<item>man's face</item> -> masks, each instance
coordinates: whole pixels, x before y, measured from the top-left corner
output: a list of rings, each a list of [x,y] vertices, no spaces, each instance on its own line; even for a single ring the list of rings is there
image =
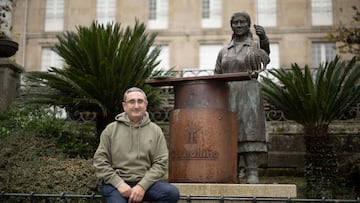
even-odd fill
[[[243,35],[247,34],[249,31],[250,30],[249,25],[245,17],[243,16],[238,16],[234,17],[231,23],[231,27],[234,33],[234,34],[242,36]]]
[[[146,100],[143,94],[140,92],[134,91],[136,92],[131,92],[127,94],[127,97],[126,97],[124,102],[122,103],[124,111],[126,112],[131,122],[140,122],[142,119],[146,111],[148,102]]]

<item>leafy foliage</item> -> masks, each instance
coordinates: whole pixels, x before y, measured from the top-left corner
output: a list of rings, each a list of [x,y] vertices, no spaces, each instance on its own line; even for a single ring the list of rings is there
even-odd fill
[[[18,134],[33,133],[40,137],[45,137],[54,142],[57,147],[68,157],[79,157],[88,158],[93,156],[96,137],[94,133],[94,127],[88,125],[66,121],[54,117],[54,113],[52,109],[47,106],[34,105],[20,106],[14,105],[9,110],[1,114],[0,115],[0,138],[4,138]]]
[[[303,71],[297,64],[293,64],[290,70],[280,69],[275,69],[268,71],[281,83],[276,83],[267,78],[263,77],[263,84],[262,88],[265,99],[278,108],[283,111],[286,117],[295,121],[303,126],[305,131],[305,144],[306,148],[305,161],[305,176],[307,185],[306,188],[308,197],[313,198],[319,198],[323,197],[332,198],[338,186],[337,181],[338,161],[335,153],[333,140],[329,138],[328,128],[329,124],[343,113],[347,108],[360,101],[360,65],[356,63],[356,59],[354,56],[350,62],[342,61],[338,56],[333,60],[320,65],[316,72],[312,72],[308,66],[305,66]]]
[[[33,71],[26,74],[26,78],[29,82],[26,90],[22,98],[24,102],[31,103],[42,103],[65,107],[70,113],[76,110],[97,112],[97,130],[99,134],[109,121],[113,121],[114,116],[122,111],[122,99],[124,91],[130,87],[135,86],[142,88],[148,93],[149,109],[158,105],[162,102],[159,93],[156,89],[145,84],[146,79],[155,76],[152,74],[162,74],[158,71],[153,71],[160,62],[156,60],[161,50],[158,45],[150,51],[156,36],[156,33],[149,34],[145,33],[146,28],[144,24],[137,21],[134,28],[127,27],[123,30],[119,23],[103,25],[95,22],[89,27],[77,27],[76,32],[65,32],[65,34],[58,36],[59,43],[55,45],[53,50],[61,56],[65,63],[65,67],[51,67],[48,72]]]
[[[24,133],[14,134],[1,139],[0,146],[2,150],[0,152],[1,159],[0,160],[0,191],[19,193],[32,193],[30,192],[40,193],[59,194],[63,192],[70,194],[83,194],[98,193],[96,177],[92,165],[92,159],[87,160],[79,158],[68,158],[57,148],[53,142],[45,138],[40,137],[33,133],[23,132]],[[9,202],[20,202],[15,200]]]
[[[309,131],[319,128],[327,127],[332,121],[338,117],[347,109],[360,100],[360,88],[359,84],[360,76],[360,65],[356,63],[356,59],[354,56],[350,62],[341,61],[338,56],[333,60],[322,65],[313,73],[307,65],[302,70],[295,62],[290,70],[282,69],[273,69],[268,71],[281,83],[276,83],[270,79],[263,77],[262,80],[264,98],[272,104],[283,111],[286,117],[303,125]]]
[[[358,60],[360,60],[360,25],[359,27],[360,21],[360,12],[356,6],[351,7],[353,8],[354,14],[350,23],[351,24],[344,24],[340,22],[340,24],[329,31],[328,36],[329,40],[333,42],[339,42],[338,48],[341,53],[349,53],[354,55],[358,57]],[[340,11],[343,12],[342,8]]]

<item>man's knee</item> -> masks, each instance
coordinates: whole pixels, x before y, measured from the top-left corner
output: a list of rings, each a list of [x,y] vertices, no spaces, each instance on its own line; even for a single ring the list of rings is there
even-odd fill
[[[101,188],[101,193],[106,203],[125,203],[127,202],[126,199],[123,198],[116,188],[109,184],[103,184]]]
[[[168,194],[169,196],[169,200],[170,198],[171,202],[176,202],[178,201],[180,197],[180,193],[177,187],[176,187],[172,185],[170,185]]]
[[[147,200],[155,200],[160,202],[175,203],[180,199],[180,193],[177,187],[167,182],[163,181],[158,181],[152,185],[147,191],[145,194],[144,199]]]
[[[162,193],[160,199],[166,200],[167,202],[172,203],[176,203],[180,198],[180,193],[178,189],[178,188],[173,185],[169,183],[161,182],[160,185],[161,183]]]

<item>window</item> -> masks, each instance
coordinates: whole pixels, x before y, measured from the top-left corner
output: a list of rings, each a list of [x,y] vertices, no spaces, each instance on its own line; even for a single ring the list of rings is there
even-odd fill
[[[165,71],[170,69],[169,60],[169,47],[166,45],[161,45],[161,51],[158,57],[157,56],[157,61],[160,61],[159,65],[155,68],[158,70],[160,70],[160,69]],[[150,52],[155,48],[153,47],[151,47]]]
[[[149,29],[166,29],[168,26],[168,0],[149,0],[149,20],[148,25]]]
[[[333,24],[332,7],[332,0],[311,0],[312,16],[312,25],[331,25]]]
[[[62,68],[63,64],[61,57],[58,54],[51,50],[51,48],[42,48],[41,59],[41,71],[49,71],[47,70],[51,67]]]
[[[64,6],[64,0],[46,0],[45,19],[45,31],[61,31],[63,30],[63,26]]]
[[[267,68],[270,68],[275,69],[280,67],[280,63],[279,60],[280,62],[279,49],[279,44],[277,43],[270,43],[270,62],[267,66]]]
[[[202,0],[202,19],[209,19],[210,17],[210,0]]]
[[[202,0],[202,19],[201,23],[203,28],[218,28],[222,26],[222,1],[220,0]]]
[[[312,67],[317,68],[320,64],[325,62],[326,61],[332,60],[334,59],[336,55],[335,44],[333,43],[328,43],[316,42],[312,44]]]
[[[110,22],[115,21],[116,9],[115,11],[116,5],[116,1],[114,0],[97,0],[96,13],[97,17],[97,21],[102,24],[106,24]]]
[[[204,70],[214,70],[217,58],[219,52],[223,46],[222,44],[213,44],[209,45],[207,44],[203,44],[205,45],[200,45],[199,52],[199,69]]]
[[[261,75],[271,79],[274,81],[275,79],[272,75],[271,76],[267,70],[276,69],[280,68],[280,61],[279,48],[279,44],[277,43],[270,43],[270,63],[267,65],[266,70],[259,74]],[[260,77],[259,78],[260,80]]]
[[[276,26],[276,20],[277,22],[276,15],[276,0],[258,0],[256,1],[257,13],[257,24],[261,25],[262,26],[268,26],[266,27]]]
[[[157,17],[156,13],[157,14],[156,10],[157,4],[156,5],[157,1],[155,0],[149,0],[149,20],[156,20],[156,15]]]

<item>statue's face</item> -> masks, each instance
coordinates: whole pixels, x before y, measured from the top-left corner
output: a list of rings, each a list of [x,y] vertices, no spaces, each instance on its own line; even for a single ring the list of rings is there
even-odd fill
[[[250,29],[250,24],[249,26],[248,22],[244,16],[235,16],[232,21],[231,23],[231,27],[234,33],[234,34],[242,36],[243,35],[247,35]]]

